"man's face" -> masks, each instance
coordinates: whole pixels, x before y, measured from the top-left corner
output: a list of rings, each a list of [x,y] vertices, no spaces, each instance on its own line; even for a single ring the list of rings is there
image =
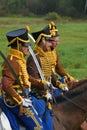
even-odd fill
[[[59,37],[53,37],[54,41],[52,41],[52,48],[54,48],[58,45],[59,41]]]
[[[52,50],[51,49],[52,45],[52,41],[46,41],[46,51]]]
[[[22,46],[22,51],[26,57],[29,53],[29,49],[28,46]]]

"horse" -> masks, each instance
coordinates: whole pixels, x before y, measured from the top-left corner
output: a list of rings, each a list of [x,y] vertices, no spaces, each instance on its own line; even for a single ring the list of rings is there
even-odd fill
[[[87,113],[87,79],[81,79],[83,80],[79,80],[79,82],[72,87],[68,92],[66,92],[60,96],[55,100],[57,101],[53,103],[53,109],[52,113],[54,124],[54,130],[81,130],[81,127],[80,126],[82,122],[86,119]],[[18,126],[20,130],[25,130],[24,126],[22,124]],[[8,129],[3,129],[6,130]]]
[[[56,100],[56,104],[54,101],[53,106],[53,114],[54,126],[54,130],[84,130],[82,129],[81,128],[82,121],[83,123],[87,116],[87,79],[82,79],[80,80],[73,86],[72,87],[68,92],[66,92],[63,94],[57,99]],[[87,128],[85,129],[86,130],[87,130]]]

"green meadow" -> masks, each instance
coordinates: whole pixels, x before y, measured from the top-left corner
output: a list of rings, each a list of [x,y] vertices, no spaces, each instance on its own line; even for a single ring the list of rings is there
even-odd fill
[[[68,22],[60,21],[62,22],[55,21],[56,24],[58,28],[60,36],[59,43],[59,44],[56,49],[58,50],[60,57],[60,58],[62,65],[68,73],[77,79],[87,78],[87,22],[85,21],[74,21]],[[8,44],[6,36],[6,33],[15,29],[17,29],[27,26],[25,25],[29,25],[31,31],[29,32],[37,31],[44,28],[50,21],[43,20],[45,19],[43,18],[30,18],[26,17],[22,18],[12,18],[6,17],[4,18],[0,17],[0,49],[5,55],[5,57],[8,53],[9,47],[8,49]],[[1,73],[3,60],[1,56],[0,57],[0,80],[1,78]]]

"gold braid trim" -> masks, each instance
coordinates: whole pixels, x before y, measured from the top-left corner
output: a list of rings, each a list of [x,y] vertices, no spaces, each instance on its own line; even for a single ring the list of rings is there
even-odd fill
[[[52,20],[49,25],[49,29],[50,29],[51,36],[55,36],[56,34],[57,31],[58,33],[58,28],[57,30],[55,24]]]
[[[29,43],[31,41],[29,40],[24,40],[18,37],[15,38],[9,42],[9,45],[13,43],[17,40],[18,40],[25,43]]]
[[[51,75],[52,71],[50,63],[47,55],[46,56],[46,52],[44,52],[38,45],[36,48],[37,52],[39,52],[39,54],[43,57],[40,57],[40,59],[42,71],[44,75],[44,76],[46,79],[51,78]]]
[[[12,49],[9,50],[9,54],[11,55],[11,59],[12,61],[12,57],[17,57],[15,58],[21,59],[25,61],[24,56],[22,52],[15,49],[10,48]]]
[[[36,126],[35,128],[34,126],[34,130],[41,130],[42,128],[39,124],[37,120],[34,115],[34,113],[29,109],[31,108],[28,108],[24,107],[23,109],[24,113],[27,117],[31,117],[34,122],[35,122]]]
[[[38,54],[41,54],[42,56],[46,56],[46,53],[38,46],[37,45],[35,49],[37,50]]]
[[[23,80],[22,80],[24,85],[26,85],[30,87],[31,85],[31,83],[29,81],[29,76],[26,69],[26,60],[25,62],[21,60],[17,60],[21,68],[22,73],[21,71],[20,74],[20,78],[21,80],[23,75]]]
[[[56,29],[52,29],[54,30],[50,30],[51,36],[55,36],[56,35],[56,31],[57,32],[59,31]]]
[[[49,62],[51,65],[52,71],[55,73],[56,60],[57,60],[56,50],[55,49],[52,51],[46,52],[46,56],[48,57]]]
[[[26,69],[26,62],[24,58],[24,56],[22,52],[14,49],[10,49],[11,61],[12,59],[12,57],[16,57],[19,59],[17,61],[21,68],[21,71],[19,73],[19,77],[21,84],[28,85],[26,86],[31,86],[31,83],[29,81],[29,76]],[[23,77],[23,78],[22,79],[22,77]]]
[[[52,104],[49,102],[47,102],[47,106],[51,111],[52,109]]]
[[[48,35],[41,33],[38,37],[35,43],[38,44],[42,36],[47,37],[51,37],[51,35]]]
[[[41,66],[42,70],[43,73],[45,78],[48,79],[51,75],[52,71],[51,67],[48,62],[47,57],[40,57]]]

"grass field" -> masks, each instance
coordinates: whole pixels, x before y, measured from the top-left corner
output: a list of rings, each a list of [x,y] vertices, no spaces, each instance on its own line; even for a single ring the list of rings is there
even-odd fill
[[[66,71],[76,78],[76,79],[87,78],[87,43],[87,22],[83,21],[76,21],[72,22],[64,23],[64,21],[59,23],[56,20],[56,24],[58,28],[60,35],[60,43],[57,48],[58,52],[59,50],[60,57],[62,64]],[[21,28],[27,26],[25,25],[29,25],[31,29],[31,32],[36,31],[37,31],[44,28],[49,22],[50,21],[46,21],[42,18],[9,18],[5,17],[7,18],[0,18],[0,49],[5,55],[6,56],[9,48],[7,47],[8,43],[5,35],[6,35],[7,32],[12,30]],[[2,64],[3,60],[0,56],[0,78],[1,80],[1,76]]]

